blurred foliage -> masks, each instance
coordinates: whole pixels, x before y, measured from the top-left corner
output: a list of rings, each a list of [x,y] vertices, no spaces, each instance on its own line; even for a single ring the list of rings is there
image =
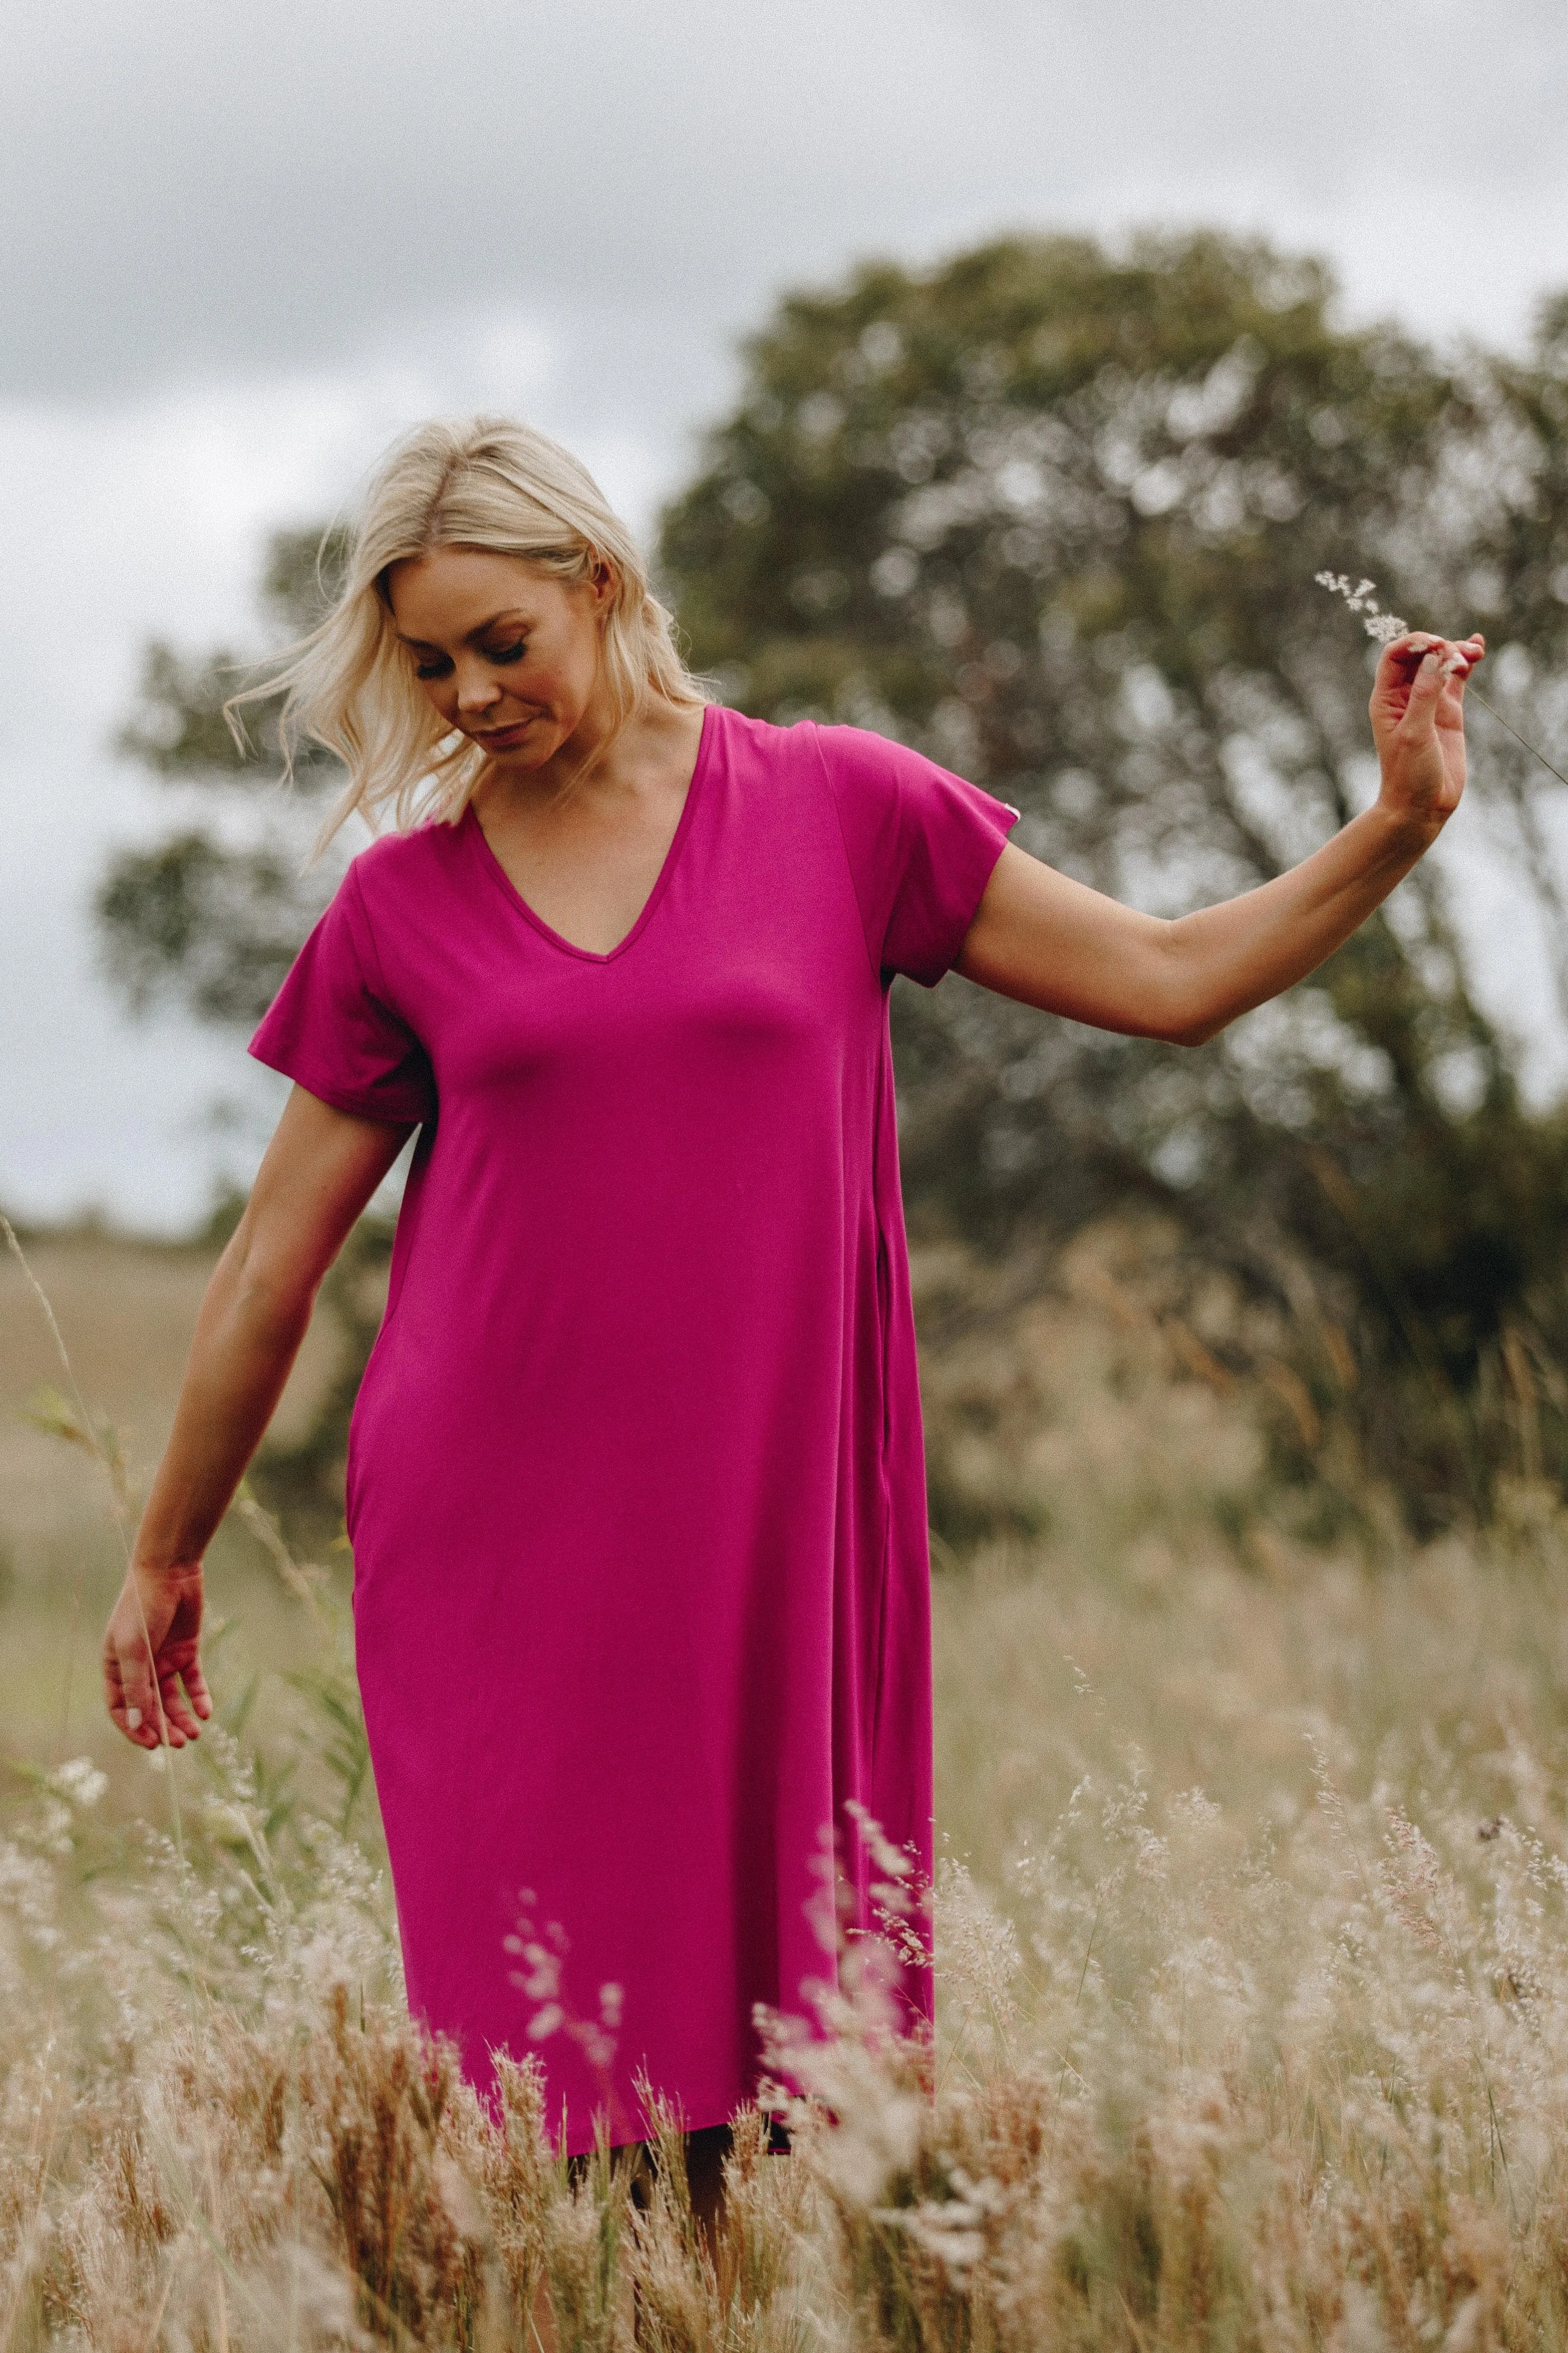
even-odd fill
[[[699,666],[739,707],[784,723],[808,714],[876,727],[911,743],[1020,807],[1022,846],[1103,889],[1166,913],[1252,886],[1306,855],[1375,789],[1366,705],[1372,653],[1316,571],[1372,573],[1385,604],[1430,627],[1489,630],[1488,693],[1512,723],[1568,765],[1568,296],[1546,306],[1525,358],[1472,353],[1446,364],[1394,328],[1343,329],[1323,267],[1230,237],[1143,238],[1115,258],[1086,239],[1006,240],[921,275],[879,263],[831,293],[790,298],[748,346],[742,393],[662,525],[661,567]],[[1534,1116],[1519,1094],[1514,1049],[1477,1006],[1436,863],[1429,861],[1315,978],[1195,1052],[1107,1036],[1006,1004],[959,980],[893,992],[906,1195],[916,1231],[957,1233],[993,1253],[1133,1205],[1176,1217],[1192,1259],[1298,1323],[1348,1332],[1361,1365],[1359,1443],[1426,1525],[1481,1501],[1496,1465],[1475,1402],[1502,1381],[1502,1350],[1568,1355],[1561,1240],[1568,1176],[1568,1116]],[[255,756],[243,765],[218,708],[244,669],[153,646],[122,747],[163,777],[216,794],[211,818],[116,861],[99,901],[109,962],[138,1003],[170,991],[212,1018],[257,1018],[331,879],[301,877],[301,851],[334,770],[302,763],[294,800],[256,790],[279,773],[275,708],[254,706]],[[1552,777],[1478,711],[1470,823],[1487,823],[1546,924],[1568,1018],[1568,930],[1552,844]],[[294,530],[274,539],[261,589],[273,639],[310,627],[342,559],[342,539]],[[1568,1463],[1568,1421],[1547,1401],[1541,1445],[1551,1468]]]
[[[172,988],[203,1018],[251,1023],[274,995],[325,894],[300,876],[298,860],[276,844],[231,848],[205,828],[185,828],[149,850],[121,852],[100,888],[96,902],[110,970],[138,1010]]]
[[[1485,681],[1517,726],[1550,744],[1568,731],[1568,301],[1547,307],[1528,363],[1470,356],[1447,368],[1394,329],[1336,327],[1327,272],[1258,245],[1207,236],[1141,241],[1121,260],[1080,238],[1000,242],[924,276],[878,264],[833,294],[790,299],[749,346],[742,394],[663,523],[662,565],[697,663],[742,707],[781,723],[814,715],[893,733],[1020,807],[1022,846],[1113,894],[1169,913],[1260,883],[1308,853],[1375,788],[1365,704],[1373,655],[1313,580],[1320,568],[1373,573],[1388,603],[1428,627],[1485,626],[1500,656]],[[1421,1515],[1439,1516],[1489,1475],[1467,1403],[1506,1329],[1524,1323],[1560,1348],[1568,1327],[1561,1246],[1568,1168],[1568,1120],[1532,1117],[1519,1097],[1512,1052],[1475,1003],[1436,866],[1428,865],[1317,976],[1195,1052],[1110,1037],[1010,1006],[961,981],[894,992],[906,1194],[914,1221],[1001,1245],[1027,1229],[1071,1229],[1114,1200],[1176,1207],[1197,1253],[1282,1303],[1307,1279],[1370,1357],[1366,1434]],[[1479,712],[1474,780],[1563,953],[1542,790],[1561,789]]]
[[[258,1464],[258,1482],[270,1504],[302,1540],[319,1546],[328,1544],[342,1525],[348,1429],[363,1371],[381,1325],[386,1296],[395,1228],[392,1220],[374,1208],[358,1220],[322,1283],[321,1300],[331,1320],[338,1344],[338,1357],[332,1378],[309,1430],[289,1445],[269,1438]]]
[[[278,695],[247,705],[238,734],[224,713],[223,703],[265,671],[265,665],[224,649],[193,659],[156,639],[145,650],[136,706],[117,735],[117,747],[170,786],[226,789],[252,821],[243,840],[233,839],[232,810],[205,814],[153,848],[118,852],[98,889],[96,909],[105,960],[111,976],[139,1010],[166,997],[184,1003],[205,1018],[252,1024],[270,1001],[301,939],[330,893],[335,873],[306,871],[305,860],[323,794],[342,780],[335,762],[303,746],[295,763],[292,797],[282,794]],[[270,639],[282,644],[304,635],[322,617],[341,578],[347,548],[346,532],[279,531],[269,542],[261,584],[261,603]]]

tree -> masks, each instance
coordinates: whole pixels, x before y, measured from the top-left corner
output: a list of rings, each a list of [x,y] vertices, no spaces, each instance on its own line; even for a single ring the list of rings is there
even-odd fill
[[[222,705],[257,673],[261,657],[221,649],[194,658],[156,640],[145,649],[138,702],[116,738],[119,750],[171,785],[195,786],[224,806],[207,823],[183,826],[150,850],[124,850],[112,860],[97,892],[96,912],[106,965],[135,1009],[171,998],[205,1020],[248,1029],[260,1018],[341,872],[340,861],[309,862],[325,798],[343,782],[336,762],[303,747],[285,795],[277,697],[247,706],[246,742],[237,741]],[[392,1229],[374,1214],[361,1220],[324,1285],[342,1343],[341,1360],[312,1428],[292,1445],[268,1444],[259,1468],[268,1495],[312,1541],[333,1534],[340,1511],[347,1428],[361,1373],[379,1325]],[[302,636],[323,613],[340,580],[347,543],[342,531],[300,528],[277,531],[268,542],[259,594],[265,637],[272,648]],[[216,1236],[238,1206],[220,1203],[213,1219]]]
[[[253,1026],[272,999],[305,934],[331,893],[337,868],[307,869],[306,852],[325,794],[342,783],[336,763],[306,748],[295,764],[293,798],[278,790],[282,773],[276,697],[252,706],[247,744],[237,740],[222,707],[257,671],[257,660],[221,649],[194,659],[157,640],[146,649],[137,706],[118,734],[117,748],[167,783],[201,786],[247,820],[250,839],[237,844],[215,823],[183,827],[153,849],[123,851],[113,860],[97,894],[96,910],[107,967],[135,1008],[173,997],[205,1019]],[[341,575],[346,543],[342,533],[294,528],[272,535],[263,572],[260,599],[269,638],[282,643],[306,633],[327,607]]]
[[[750,348],[742,396],[664,522],[662,556],[695,657],[744,708],[781,722],[809,714],[871,724],[914,743],[1021,807],[1023,845],[1111,892],[1170,913],[1267,880],[1347,819],[1374,780],[1357,640],[1315,574],[1364,569],[1428,626],[1503,625],[1502,671],[1535,687],[1535,725],[1568,685],[1567,303],[1548,309],[1528,364],[1472,358],[1449,369],[1394,329],[1336,329],[1327,272],[1256,244],[1203,236],[1142,239],[1121,259],[1082,239],[1007,240],[925,274],[870,266],[833,294],[791,298]],[[1292,1245],[1353,1308],[1385,1375],[1462,1396],[1510,1317],[1568,1339],[1559,1249],[1568,1160],[1564,1124],[1526,1115],[1505,1047],[1473,1002],[1436,869],[1429,865],[1312,980],[1194,1053],[1103,1037],[1005,1006],[961,983],[895,996],[906,1178],[913,1211],[999,1239],[1025,1221],[1070,1223],[1109,1198],[1154,1194],[1177,1205],[1195,1240],[1267,1291]],[[1480,744],[1479,790],[1510,805],[1527,875],[1552,920],[1561,913],[1537,786],[1500,732]],[[1447,1411],[1396,1461],[1405,1487],[1447,1490],[1460,1473]]]
[[[1500,708],[1547,747],[1568,733],[1568,298],[1546,309],[1526,360],[1472,353],[1448,366],[1394,328],[1339,328],[1326,270],[1251,242],[1148,237],[1118,257],[1082,238],[1009,239],[925,273],[870,265],[833,292],[789,298],[747,348],[743,393],[662,522],[661,564],[695,656],[728,699],[762,716],[846,718],[907,739],[1020,807],[1024,846],[1115,893],[1171,913],[1275,874],[1346,819],[1373,785],[1363,640],[1314,574],[1364,569],[1416,621],[1491,631]],[[1529,1115],[1504,1041],[1475,1005],[1436,868],[1428,863],[1318,976],[1195,1052],[1109,1038],[1010,1007],[956,979],[893,997],[910,1214],[998,1246],[1023,1229],[1062,1231],[1118,1201],[1157,1200],[1183,1221],[1195,1271],[1216,1262],[1284,1312],[1307,1282],[1324,1314],[1354,1326],[1368,1366],[1363,1432],[1377,1458],[1433,1515],[1487,1475],[1468,1406],[1508,1332],[1568,1352],[1568,1294],[1559,1265],[1568,1123]],[[116,863],[99,902],[110,964],[135,997],[172,989],[212,1018],[257,1018],[330,881],[300,882],[297,852],[331,770],[306,770],[293,805],[256,793],[277,767],[274,714],[262,712],[258,759],[241,765],[216,714],[236,671],[154,646],[124,746],[160,773],[242,797],[257,832],[237,852],[209,825]],[[1478,716],[1475,791],[1507,831],[1521,882],[1563,934],[1543,772]],[[314,534],[278,537],[263,585],[269,624],[295,631],[320,607]]]

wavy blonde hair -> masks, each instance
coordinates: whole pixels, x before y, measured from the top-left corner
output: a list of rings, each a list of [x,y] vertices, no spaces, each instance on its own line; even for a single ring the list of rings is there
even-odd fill
[[[373,477],[351,536],[342,586],[320,626],[283,653],[265,681],[232,697],[225,711],[285,690],[279,724],[287,773],[306,737],[337,755],[349,777],[315,844],[318,856],[355,810],[375,833],[388,813],[398,830],[459,818],[487,763],[483,751],[460,733],[446,730],[416,681],[411,657],[397,637],[385,586],[391,565],[449,544],[519,556],[563,583],[582,581],[602,564],[613,583],[602,620],[601,659],[616,716],[595,759],[652,700],[697,708],[711,698],[688,670],[676,644],[672,617],[653,596],[636,542],[582,462],[548,437],[518,420],[482,415],[464,421],[432,420],[413,429],[388,450]]]

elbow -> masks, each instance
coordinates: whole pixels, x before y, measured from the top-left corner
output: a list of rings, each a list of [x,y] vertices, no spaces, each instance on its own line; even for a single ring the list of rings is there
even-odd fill
[[[1161,1019],[1150,1025],[1148,1033],[1163,1042],[1190,1049],[1205,1044],[1226,1028],[1235,1017],[1235,1007],[1217,1007],[1211,1001],[1195,1000],[1185,992],[1163,1008]]]
[[[270,1353],[293,1353],[308,1327],[320,1279],[313,1270],[303,1266],[295,1254],[268,1248],[263,1237],[247,1231],[244,1220],[228,1245],[215,1280],[215,1289],[221,1288],[226,1316],[243,1325],[248,1337]]]
[[[1145,1033],[1166,1044],[1192,1048],[1208,1042],[1233,1019],[1237,1008],[1223,1001],[1217,976],[1197,953],[1188,928],[1190,918],[1177,918],[1161,923],[1156,935],[1159,954],[1147,971],[1148,997],[1157,1015],[1146,1024]]]
[[[1163,1042],[1181,1047],[1193,1048],[1205,1044],[1228,1026],[1228,1016],[1198,1016],[1187,1019],[1174,1021],[1156,1033]]]

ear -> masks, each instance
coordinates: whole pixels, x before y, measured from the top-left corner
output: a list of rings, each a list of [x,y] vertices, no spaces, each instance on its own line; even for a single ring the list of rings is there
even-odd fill
[[[587,580],[595,611],[601,618],[606,613],[617,589],[618,576],[614,566],[596,553],[591,556]]]

